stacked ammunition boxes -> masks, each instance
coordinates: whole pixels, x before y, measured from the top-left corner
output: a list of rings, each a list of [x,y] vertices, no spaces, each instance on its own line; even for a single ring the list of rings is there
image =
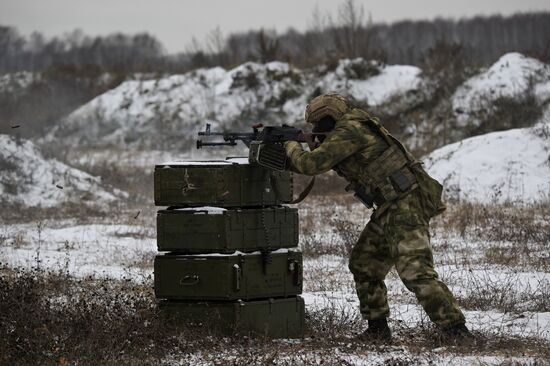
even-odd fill
[[[159,253],[154,261],[155,293],[162,311],[170,321],[208,324],[226,332],[250,332],[278,338],[294,338],[303,336],[304,302],[299,295],[302,290],[302,255],[296,248],[298,244],[298,214],[296,209],[280,205],[292,201],[292,178],[289,172],[274,172],[253,164],[249,164],[247,159],[230,159],[219,161],[171,162],[155,166],[155,205],[169,207],[157,213],[157,240]]]

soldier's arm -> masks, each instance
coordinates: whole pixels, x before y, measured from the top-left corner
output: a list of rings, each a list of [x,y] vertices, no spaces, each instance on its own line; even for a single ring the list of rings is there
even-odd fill
[[[334,130],[330,132],[320,146],[314,150],[309,152],[303,150],[301,145],[297,142],[292,141],[285,144],[285,148],[290,161],[291,169],[296,172],[307,175],[317,175],[332,169],[335,165],[356,152],[365,147],[365,141],[360,135],[354,126],[344,122],[338,122]]]
[[[304,174],[296,168],[293,164],[291,160],[289,158],[289,163],[287,169],[295,173],[302,174]],[[300,149],[302,149],[300,144],[298,143]],[[288,152],[288,149],[287,150]]]

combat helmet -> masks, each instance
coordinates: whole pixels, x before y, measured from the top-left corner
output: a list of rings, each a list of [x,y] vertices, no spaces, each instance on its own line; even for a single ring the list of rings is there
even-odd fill
[[[305,117],[306,122],[311,123],[316,123],[326,116],[330,116],[336,121],[340,119],[350,108],[350,104],[348,100],[340,94],[334,93],[328,93],[316,97],[310,101],[310,103],[306,106]]]

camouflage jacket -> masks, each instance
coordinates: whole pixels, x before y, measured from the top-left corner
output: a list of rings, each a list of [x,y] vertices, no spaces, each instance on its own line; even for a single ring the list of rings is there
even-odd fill
[[[290,169],[298,173],[309,175],[316,175],[333,169],[340,175],[346,178],[354,189],[360,187],[374,197],[374,201],[378,205],[395,200],[419,186],[428,200],[429,217],[444,210],[444,205],[441,201],[441,185],[427,174],[420,165],[406,150],[402,151],[396,147],[399,142],[388,144],[388,138],[373,130],[366,121],[373,119],[364,111],[359,109],[353,109],[336,122],[335,128],[329,133],[319,147],[312,151],[304,151],[298,142],[286,142],[285,147],[290,163]],[[394,190],[393,185],[388,189],[384,188],[384,183],[389,180],[387,174],[397,166],[395,161],[403,161],[404,157],[413,164],[408,164],[407,173],[412,172],[413,187],[402,194],[387,191]]]

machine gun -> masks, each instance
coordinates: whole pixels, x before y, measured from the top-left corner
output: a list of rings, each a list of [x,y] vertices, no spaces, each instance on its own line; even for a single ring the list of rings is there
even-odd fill
[[[252,126],[253,132],[249,133],[233,132],[215,132],[211,131],[211,125],[207,124],[205,130],[198,133],[199,136],[204,136],[208,137],[215,136],[221,136],[224,142],[206,142],[202,140],[197,140],[197,149],[207,146],[236,146],[238,141],[242,141],[249,149],[249,162],[258,164],[272,170],[281,171],[287,169],[287,158],[283,143],[287,141],[307,142],[311,142],[314,136],[310,134],[304,134],[301,130],[287,125],[277,126],[265,126],[258,124]]]

